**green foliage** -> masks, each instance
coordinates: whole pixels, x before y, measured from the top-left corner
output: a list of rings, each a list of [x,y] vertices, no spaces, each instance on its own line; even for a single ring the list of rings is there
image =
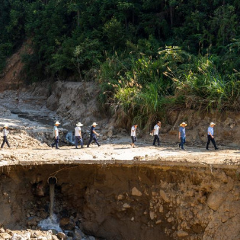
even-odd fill
[[[169,0],[147,0],[133,1],[121,0],[117,1],[111,0],[80,1],[74,0],[32,0],[2,0],[0,7],[0,72],[4,68],[7,57],[17,50],[26,38],[31,44],[32,53],[23,57],[26,82],[42,81],[47,78],[81,81],[97,80],[101,88],[99,98],[105,110],[118,107],[122,107],[132,118],[136,118],[144,124],[155,116],[160,116],[170,109],[190,108],[195,109],[239,109],[239,105],[240,31],[240,2],[235,0],[224,1],[194,0],[185,1]]]

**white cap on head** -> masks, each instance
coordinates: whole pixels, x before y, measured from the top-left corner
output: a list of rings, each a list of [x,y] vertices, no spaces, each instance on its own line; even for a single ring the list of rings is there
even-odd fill
[[[213,121],[212,123],[211,121],[210,126],[215,125],[216,125]]]
[[[60,125],[60,123],[61,122],[57,121],[56,120],[55,125]]]

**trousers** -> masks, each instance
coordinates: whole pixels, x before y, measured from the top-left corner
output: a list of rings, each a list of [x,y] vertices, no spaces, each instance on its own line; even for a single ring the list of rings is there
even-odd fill
[[[6,143],[10,149],[10,146],[8,142],[7,136],[3,136],[3,141],[1,147],[2,149],[5,143]]]
[[[180,141],[179,147],[181,147],[181,149],[184,149],[184,145],[186,141],[185,137],[180,137],[181,143]]]
[[[90,139],[87,146],[89,147],[89,146],[93,140],[95,141],[98,146],[100,146],[100,145],[95,134],[93,135],[92,136],[91,134]]]
[[[57,150],[59,148],[58,143],[59,145],[59,137],[55,138],[54,137],[54,141],[51,145],[53,148],[55,145]]]
[[[79,136],[75,136],[75,147],[77,148],[79,141],[82,149],[83,147],[83,139]]]
[[[157,141],[159,147],[160,143],[160,140],[159,135],[154,135],[153,145],[155,145],[156,141]]]
[[[210,142],[211,141],[215,149],[217,149],[216,143],[214,138],[211,137],[211,135],[208,135],[208,139],[206,147],[206,149],[208,149]]]

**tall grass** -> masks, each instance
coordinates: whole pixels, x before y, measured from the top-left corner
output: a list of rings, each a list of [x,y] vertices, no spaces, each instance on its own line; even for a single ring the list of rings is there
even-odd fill
[[[104,76],[111,88],[112,100],[113,105],[123,108],[130,118],[138,121],[143,125],[150,121],[157,119],[164,118],[166,112],[170,109],[184,109],[186,108],[198,110],[204,110],[217,109],[220,111],[226,109],[236,109],[240,110],[240,73],[236,71],[234,73],[224,75],[219,72],[214,63],[214,61],[207,56],[193,56],[177,47],[168,47],[158,52],[156,56],[149,56],[141,55],[136,59],[118,59],[118,61],[109,60],[104,64],[110,64],[104,71],[100,72],[100,76]],[[126,62],[131,63],[127,65]]]

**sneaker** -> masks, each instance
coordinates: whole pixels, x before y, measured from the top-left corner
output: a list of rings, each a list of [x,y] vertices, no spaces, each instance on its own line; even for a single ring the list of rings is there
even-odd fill
[[[215,148],[215,150],[218,150],[220,148]]]
[[[206,150],[209,150],[207,147]]]
[[[87,145],[87,148],[89,148],[89,145]]]
[[[99,143],[98,147],[102,146],[100,145]]]

